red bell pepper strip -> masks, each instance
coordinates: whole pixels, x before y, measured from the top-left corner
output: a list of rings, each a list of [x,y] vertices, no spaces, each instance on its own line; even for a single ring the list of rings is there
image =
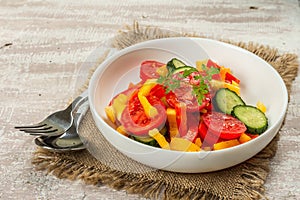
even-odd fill
[[[231,81],[233,81],[239,84],[240,82],[240,80],[230,73],[227,72],[225,75],[225,81],[231,83],[233,82]]]
[[[163,86],[159,84],[156,84],[151,90],[149,96],[155,96],[159,98],[160,99],[166,95],[166,92]]]
[[[179,130],[180,136],[182,136],[186,135],[187,131],[188,131],[187,122],[187,112],[186,105],[183,103],[179,103],[177,104],[176,104],[175,108],[177,115],[177,125]]]
[[[215,134],[211,133],[211,131],[208,131],[208,129],[204,122],[202,121],[201,121],[198,128],[199,134],[202,142],[202,146],[205,147],[211,147],[220,140],[219,139]]]
[[[260,135],[258,134],[252,134],[246,133],[246,136],[247,134],[250,138],[251,136],[251,139],[254,139],[258,137]]]

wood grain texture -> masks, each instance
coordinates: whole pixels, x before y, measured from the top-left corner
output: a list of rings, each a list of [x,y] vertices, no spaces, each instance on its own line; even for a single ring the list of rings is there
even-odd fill
[[[88,56],[103,42],[115,35],[126,24],[131,25],[135,19],[142,25],[150,25],[181,32],[195,33],[213,38],[220,38],[246,42],[252,41],[276,48],[281,52],[295,53],[300,57],[300,15],[299,0],[267,0],[263,1],[229,0],[175,1],[148,0],[103,1],[95,1],[85,0],[78,2],[67,0],[0,0],[0,7],[0,123],[0,199],[78,199],[141,199],[136,195],[130,195],[122,191],[116,191],[104,186],[97,187],[84,185],[81,181],[72,182],[58,179],[41,171],[35,171],[31,163],[31,158],[35,148],[31,137],[13,129],[14,125],[27,124],[39,121],[48,114],[64,107],[68,101],[76,92],[82,81],[79,77],[87,72],[80,67],[85,63]],[[271,199],[300,199],[300,169],[299,164],[300,124],[300,76],[294,82],[285,125],[282,129],[277,153],[272,161],[270,174],[266,182],[266,195]]]

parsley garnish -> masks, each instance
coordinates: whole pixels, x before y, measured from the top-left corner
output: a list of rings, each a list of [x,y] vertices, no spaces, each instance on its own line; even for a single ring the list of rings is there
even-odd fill
[[[194,73],[193,75],[192,73],[197,71],[197,69],[193,68],[188,69],[184,71],[183,70],[183,74],[176,74],[177,77],[174,77],[174,73],[170,72],[165,76],[160,76],[157,81],[159,83],[165,86],[166,88],[166,93],[169,93],[170,91],[174,91],[175,89],[180,88],[180,84],[182,81],[182,79],[186,78],[192,74],[194,81],[195,80],[199,82],[199,84],[191,84],[192,88],[193,95],[197,98],[198,104],[201,105],[203,100],[205,96],[209,91],[208,84],[207,86],[207,81],[208,81],[212,80],[212,76],[219,73],[219,69],[217,68],[212,67],[208,68],[207,66],[203,64],[202,66],[202,70],[204,71],[206,75],[204,76],[203,76],[199,73]]]
[[[183,76],[186,78],[188,76],[192,73],[198,71],[196,68],[191,68],[189,69],[184,71]]]
[[[181,81],[177,79],[174,79],[172,73],[169,73],[165,76],[160,76],[157,81],[160,85],[161,84],[166,87],[166,93],[170,93],[168,92],[173,91],[176,89],[180,87],[180,83]]]

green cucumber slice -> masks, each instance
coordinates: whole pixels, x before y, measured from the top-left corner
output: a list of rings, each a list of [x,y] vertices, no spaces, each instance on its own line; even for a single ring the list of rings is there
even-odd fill
[[[245,103],[240,96],[233,91],[232,91],[227,88],[222,88],[218,90],[212,100],[212,102],[216,110],[227,114],[231,114],[233,107],[237,106],[238,105],[245,105]]]
[[[180,60],[176,58],[174,58],[167,63],[167,68],[169,72],[172,72],[178,68],[186,66],[187,65]]]
[[[234,107],[231,114],[235,117],[241,121],[245,124],[247,128],[247,132],[255,134],[260,134],[264,132],[268,127],[268,120],[266,116],[262,111],[257,108],[253,106],[247,105],[238,105]]]
[[[191,72],[196,71],[197,71],[197,69],[193,67],[189,66],[183,66],[185,67],[180,67],[176,69],[172,72],[174,74],[189,70],[191,70]]]
[[[157,147],[159,146],[156,140],[151,137],[144,136],[146,137],[131,135],[130,137],[135,140],[144,144],[152,146]]]

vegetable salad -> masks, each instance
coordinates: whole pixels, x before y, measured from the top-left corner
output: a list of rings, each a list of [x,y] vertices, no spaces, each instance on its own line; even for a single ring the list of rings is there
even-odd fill
[[[218,150],[238,145],[249,141],[255,138],[264,132],[268,126],[268,120],[265,114],[266,108],[263,103],[258,102],[257,106],[247,105],[240,95],[240,81],[237,77],[233,75],[230,69],[219,65],[211,60],[198,61],[195,67],[189,66],[177,58],[174,58],[165,64],[157,61],[147,60],[141,63],[140,70],[140,82],[136,84],[130,83],[127,89],[114,97],[105,109],[108,119],[116,125],[116,130],[120,133],[132,139],[145,144],[165,149],[180,151],[185,151]]]

